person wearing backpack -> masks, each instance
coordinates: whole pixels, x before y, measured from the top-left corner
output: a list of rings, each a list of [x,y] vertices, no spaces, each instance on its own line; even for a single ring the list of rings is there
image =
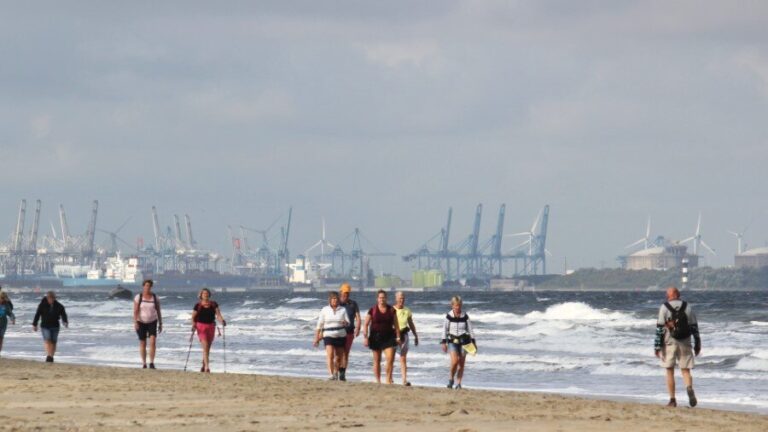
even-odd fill
[[[6,332],[8,323],[10,318],[11,324],[15,325],[15,316],[13,312],[13,307],[11,302],[6,292],[0,291],[0,353],[2,350],[4,337]]]
[[[694,366],[694,353],[697,357],[701,351],[701,343],[696,316],[691,307],[688,303],[680,299],[680,291],[675,287],[669,287],[666,293],[667,301],[660,307],[658,316],[655,343],[655,354],[661,361],[662,365],[666,370],[666,378],[670,399],[667,407],[676,407],[674,367],[678,364],[685,384],[690,406],[694,407],[698,404],[693,388],[691,370]],[[691,336],[694,340],[693,348],[691,342]]]
[[[149,369],[155,369],[154,361],[156,350],[156,340],[158,333],[162,333],[162,317],[159,299],[152,291],[153,284],[153,280],[144,280],[142,292],[134,298],[134,309],[133,313],[134,323],[134,327],[139,339],[139,347],[143,368],[147,369],[147,339],[149,339],[149,356],[150,360]]]

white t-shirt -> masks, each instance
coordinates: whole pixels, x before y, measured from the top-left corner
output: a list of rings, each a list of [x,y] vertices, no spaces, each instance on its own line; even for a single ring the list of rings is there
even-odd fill
[[[156,307],[154,299],[157,297],[153,296],[153,298],[148,300],[142,298],[139,310],[139,321],[146,324],[151,323],[158,320],[158,316]],[[134,299],[134,303],[138,305],[140,297],[144,294],[140,294],[136,295]]]
[[[329,305],[324,307],[320,312],[316,329],[318,330],[322,330],[323,337],[329,337],[333,338],[346,337],[347,333],[345,328],[350,322],[350,320],[345,307],[338,305],[335,311]]]

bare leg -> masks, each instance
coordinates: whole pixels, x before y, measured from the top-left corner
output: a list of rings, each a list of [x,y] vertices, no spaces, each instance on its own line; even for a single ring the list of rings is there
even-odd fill
[[[387,384],[393,384],[393,370],[395,351],[395,347],[384,349],[384,353],[386,361],[386,380]]]
[[[329,376],[333,377],[334,375],[334,347],[330,345],[325,346],[326,354],[326,360],[328,372],[329,372]]]
[[[666,381],[670,398],[670,399],[674,399],[675,397],[675,387],[674,368],[667,368],[666,371]]]
[[[405,355],[401,355],[400,358],[401,368],[401,372],[403,384],[404,386],[407,382],[407,356]]]
[[[450,354],[451,361],[450,370],[449,381],[453,381],[456,374],[459,362],[459,357],[458,353],[451,351]]]
[[[373,372],[377,383],[381,383],[381,356],[382,352],[379,350],[372,350],[373,356]]]
[[[210,370],[210,363],[209,356],[211,345],[210,341],[204,340],[205,341],[201,341],[201,344],[203,352],[203,364],[206,371]]]
[[[339,371],[339,369],[344,367],[343,359],[344,355],[344,347],[333,347],[334,354],[335,358],[335,364],[334,373]]]
[[[693,385],[692,380],[692,376],[690,370],[691,369],[681,369],[681,371],[683,378],[684,383],[686,387],[692,387]]]
[[[457,384],[461,384],[463,376],[466,357],[466,355],[460,354],[456,355],[459,357],[458,361],[457,380]]]
[[[154,364],[156,349],[156,336],[150,336],[149,339],[149,346],[150,344],[149,351],[150,363]]]
[[[140,340],[139,343],[140,356],[143,365],[146,365],[146,359],[147,355],[146,348],[146,340]]]

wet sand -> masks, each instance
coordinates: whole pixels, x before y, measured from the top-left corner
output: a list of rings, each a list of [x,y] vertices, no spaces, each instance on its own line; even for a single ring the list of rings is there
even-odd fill
[[[445,389],[377,385],[369,383],[343,383],[301,378],[270,377],[255,375],[213,374],[56,364],[17,360],[0,359],[3,384],[0,388],[0,430],[99,430],[120,431],[124,430],[203,431],[217,430],[250,431],[278,430],[282,431],[407,430],[416,432],[481,431],[657,431],[661,430],[730,431],[768,431],[768,416],[697,408],[666,409],[660,400],[658,405],[585,399],[556,395],[474,390],[453,391]]]

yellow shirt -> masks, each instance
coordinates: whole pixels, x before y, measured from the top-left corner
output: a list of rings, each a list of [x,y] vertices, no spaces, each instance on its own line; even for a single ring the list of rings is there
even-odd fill
[[[404,306],[402,309],[395,308],[398,322],[400,330],[402,331],[408,328],[408,319],[412,317],[412,313],[410,309]]]

